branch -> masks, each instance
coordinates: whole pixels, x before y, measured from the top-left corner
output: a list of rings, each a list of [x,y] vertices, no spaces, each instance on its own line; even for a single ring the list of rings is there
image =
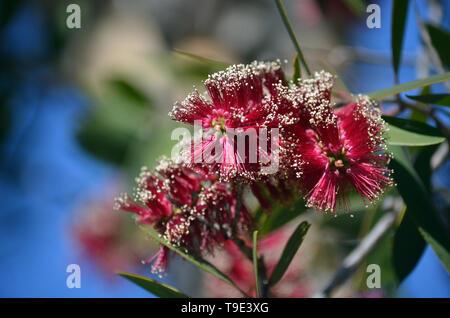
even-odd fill
[[[436,170],[446,161],[449,156],[449,143],[448,141],[441,144],[431,158],[431,162],[430,160],[432,170]]]
[[[382,100],[381,102],[384,103],[396,103],[398,104],[400,108],[400,113],[404,108],[408,108],[422,113],[426,115],[434,120],[438,128],[445,135],[446,139],[450,141],[450,131],[447,127],[447,125],[442,122],[436,114],[434,108],[430,107],[424,107],[423,105],[412,103],[407,102],[398,97],[399,98]]]
[[[344,260],[341,267],[323,290],[314,296],[318,298],[329,297],[333,290],[345,282],[350,278],[362,261],[384,236],[394,225],[397,217],[400,211],[400,209],[390,211],[381,218],[375,226],[369,233],[360,243]]]
[[[284,7],[281,0],[275,0],[278,10],[287,30],[292,41],[297,51],[299,58],[307,73],[310,77],[311,73],[310,70],[307,64],[299,44],[297,40],[294,32]]]
[[[258,276],[261,283],[260,288],[260,293],[262,298],[264,298],[268,297],[269,289],[268,287],[267,270],[265,265],[263,256],[262,256],[258,258]],[[230,238],[238,247],[243,254],[253,263],[253,252],[251,248],[241,239],[235,236],[234,236]]]
[[[265,265],[263,256],[260,256],[258,260],[258,271],[259,279],[261,283],[261,288],[260,286],[261,292],[261,298],[267,298],[269,293],[269,289],[268,282],[266,266]]]
[[[431,62],[435,65],[436,68],[439,73],[445,73],[445,70],[443,66],[439,56],[436,50],[432,44],[430,35],[426,27],[422,18],[421,18],[419,10],[416,2],[414,2],[416,19],[418,24],[421,38],[425,45],[428,51]],[[445,80],[444,84],[447,90],[450,91],[450,84]]]

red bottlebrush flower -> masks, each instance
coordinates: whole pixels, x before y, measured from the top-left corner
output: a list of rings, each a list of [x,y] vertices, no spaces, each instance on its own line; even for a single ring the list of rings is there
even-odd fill
[[[206,253],[213,253],[214,249],[217,245],[221,245],[229,238],[238,233],[246,232],[251,221],[251,217],[245,206],[237,207],[237,192],[228,184],[216,182],[199,192],[197,200],[194,206],[178,213],[168,221],[164,237],[169,241],[185,247],[191,251],[198,254]],[[239,208],[239,215],[236,214]]]
[[[146,224],[152,224],[172,215],[173,206],[167,195],[167,193],[164,189],[164,183],[155,173],[151,172],[145,167],[143,167],[139,176],[136,180],[138,187],[136,194],[136,200],[134,200],[126,193],[122,194],[121,197],[117,198],[113,209],[119,210],[119,209],[138,214],[138,222]]]
[[[194,125],[198,123],[202,129],[202,140],[196,140],[193,147],[190,151],[188,161],[196,163],[207,163],[217,172],[222,181],[228,181],[238,178],[245,180],[257,180],[261,173],[261,168],[270,162],[271,156],[270,145],[268,145],[266,134],[271,132],[264,131],[264,137],[259,128],[267,128],[268,117],[270,114],[269,99],[276,95],[276,86],[284,84],[284,75],[278,62],[269,63],[255,62],[248,65],[233,65],[223,71],[210,75],[204,83],[210,99],[205,98],[196,91],[192,93],[182,102],[175,105],[169,115],[175,120]],[[239,142],[244,144],[244,148],[239,148]],[[246,138],[250,139],[248,143]]]
[[[138,187],[136,191],[136,200],[132,200],[127,194],[116,200],[116,209],[120,209],[138,214],[138,222],[152,224],[163,236],[170,243],[178,246],[182,246],[194,253],[212,252],[215,246],[224,242],[231,235],[230,231],[236,223],[236,231],[242,231],[250,220],[249,214],[244,206],[241,207],[239,217],[236,215],[237,203],[236,199],[237,195],[231,185],[215,182],[212,174],[204,168],[190,168],[181,163],[174,163],[166,159],[159,161],[155,174],[144,168],[137,179]],[[157,255],[146,262],[153,262],[152,271],[159,273],[163,272],[168,262],[169,250],[162,248]]]
[[[299,185],[305,190],[305,196],[308,205],[325,211],[330,210],[334,212],[338,203],[348,209],[348,203],[346,199],[347,192],[354,189],[366,204],[375,200],[384,190],[388,186],[393,185],[387,167],[390,156],[385,153],[385,143],[383,137],[385,126],[379,111],[367,97],[359,96],[356,102],[347,105],[334,111],[327,100],[310,116],[309,125],[295,130],[296,145],[292,148],[300,155],[302,163],[302,177]]]
[[[153,256],[149,259],[143,262],[145,264],[154,262],[153,263],[152,268],[152,272],[156,274],[160,274],[164,273],[168,266],[169,259],[169,255],[170,249],[165,246],[161,246],[158,252]]]
[[[138,214],[139,216],[138,220],[140,223],[155,224],[161,220],[172,216],[175,210],[180,207],[192,205],[192,196],[201,190],[201,183],[206,180],[214,180],[208,171],[202,168],[189,168],[182,164],[174,163],[166,158],[162,158],[155,169],[157,173],[149,171],[146,167],[142,168],[139,177],[135,179],[138,185],[134,201],[129,195],[125,194],[116,199],[115,208]]]
[[[155,170],[160,174],[163,179],[164,189],[170,196],[173,200],[177,201],[180,205],[192,205],[192,194],[201,190],[201,182],[210,178],[210,177],[205,170],[187,168],[185,165],[175,164],[166,158],[161,159],[158,164]]]
[[[216,182],[212,185],[200,193],[194,214],[197,220],[206,228],[211,229],[208,235],[213,237],[213,241],[221,242],[229,238],[234,234],[239,233],[246,232],[251,221],[251,216],[242,202],[239,207],[237,200],[238,194],[236,189],[225,183]],[[211,237],[204,236],[202,243],[202,249],[206,248],[209,249]],[[236,214],[239,209],[239,215]]]
[[[330,97],[333,84],[333,76],[323,71],[315,74],[313,78],[309,79],[301,80],[298,85],[292,84],[288,86],[280,84],[274,85],[272,90],[271,97],[267,102],[267,106],[269,114],[265,124],[269,127],[279,127],[279,170],[275,177],[280,180],[295,177],[299,178],[302,173],[302,169],[303,161],[297,147],[299,136],[303,134],[309,127],[315,127],[317,133],[325,140],[333,137],[328,130],[322,128],[324,123],[330,123],[334,115],[331,106]],[[314,125],[319,121],[322,125]]]

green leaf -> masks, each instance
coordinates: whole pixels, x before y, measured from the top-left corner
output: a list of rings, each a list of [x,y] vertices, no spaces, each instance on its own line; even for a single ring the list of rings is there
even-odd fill
[[[129,82],[123,79],[117,78],[113,78],[108,81],[109,86],[119,94],[123,96],[127,101],[131,101],[135,104],[139,106],[151,106],[151,101],[144,93]]]
[[[438,146],[434,146],[428,147],[422,149],[418,155],[414,163],[414,167],[418,175],[421,179],[428,194],[430,196],[432,192],[432,187],[431,178],[432,176],[431,159],[435,152],[438,148]],[[440,256],[438,255],[441,260],[447,260],[443,262],[448,271],[450,269],[448,259],[448,252],[445,251],[440,244],[433,239],[434,238],[419,226],[417,229],[422,236],[432,247],[435,252],[440,254]]]
[[[436,240],[435,236],[432,235],[428,232],[422,228],[419,228],[420,233],[421,233],[425,240],[432,248],[443,264],[448,272],[450,273],[450,256],[449,249],[447,248],[437,240]]]
[[[401,223],[396,232],[394,237],[393,252],[393,263],[398,283],[400,284],[412,271],[416,266],[424,251],[426,244],[417,227],[417,225],[407,211],[406,211]]]
[[[281,0],[275,0],[277,7],[283,22],[294,45],[297,51],[298,56],[308,75],[311,75],[311,72],[307,64],[303,54],[292,27],[284,7]]]
[[[441,61],[446,67],[450,67],[450,46],[447,44],[450,43],[450,33],[441,28],[439,28],[430,24],[427,24],[426,27],[430,36],[431,40],[433,46],[437,52]]]
[[[255,278],[256,294],[259,299],[261,296],[260,281],[258,271],[258,251],[257,247],[258,241],[258,231],[254,231],[253,234],[253,249],[252,254],[253,258],[254,274]]]
[[[77,140],[84,149],[93,155],[103,160],[119,165],[124,163],[129,145],[134,136],[129,132],[118,130],[117,127],[102,119],[98,114],[93,116],[82,121],[81,129],[77,133]]]
[[[310,226],[308,222],[304,221],[299,225],[291,236],[285,247],[281,256],[271,276],[269,281],[269,285],[272,286],[279,282],[279,281],[283,276],[303,241]]]
[[[226,68],[232,64],[230,63],[219,61],[204,57],[191,53],[176,49],[172,50],[177,54],[191,59],[195,61],[200,63],[205,64],[219,68]]]
[[[297,53],[294,59],[294,63],[293,64],[294,70],[293,74],[292,79],[295,84],[298,84],[301,77],[301,72],[299,60],[298,53]]]
[[[428,118],[426,114],[422,112],[418,111],[414,109],[411,112],[410,119],[416,121],[424,123],[426,123]]]
[[[207,261],[201,258],[189,253],[190,252],[186,249],[172,245],[163,238],[161,234],[156,231],[151,227],[138,226],[145,233],[161,244],[167,247],[174,252],[178,254],[185,259],[205,271],[209,273],[227,283],[241,292],[244,296],[248,297],[245,292],[240,289],[235,283],[213,265]]]
[[[408,211],[406,211],[400,225],[396,231],[394,238],[393,251],[393,263],[395,270],[398,283],[401,283],[410,273],[416,266],[424,251],[426,243],[419,230],[418,224],[415,223],[414,220]],[[426,191],[430,196],[431,192],[431,179],[432,171],[430,161],[432,156],[438,147],[437,146],[423,147],[416,157],[414,164],[414,170],[417,171],[417,175],[421,180]]]
[[[421,95],[415,96],[407,95],[407,97],[416,101],[417,101],[428,104],[433,104],[445,106],[450,106],[450,94],[431,94],[427,95]]]
[[[402,147],[398,146],[389,145],[387,150],[393,154],[393,159],[390,163],[395,162],[397,166],[401,166],[401,172],[402,172],[400,177],[402,178],[405,172],[405,175],[403,179],[408,180],[412,178],[413,179],[413,184],[417,184],[419,191],[426,193],[427,191],[424,185],[416,171],[412,165],[406,151]],[[394,176],[398,173],[394,170]]]
[[[379,99],[398,94],[407,91],[423,87],[445,81],[450,80],[450,72],[447,72],[440,74],[421,79],[416,80],[409,82],[397,85],[392,86],[388,88],[365,94],[374,99]]]
[[[425,147],[421,148],[414,162],[414,168],[421,180],[428,194],[431,195],[432,189],[431,180],[432,172],[431,163],[431,159],[433,155],[439,146],[435,145],[433,146]]]
[[[391,145],[418,146],[424,146],[442,143],[446,139],[439,130],[424,123],[417,121],[387,116],[383,116],[383,119],[389,124],[388,139],[388,143]]]
[[[426,114],[423,112],[419,111],[415,109],[412,109],[410,117],[411,120],[415,120],[421,122],[426,123],[428,118]],[[430,86],[426,86],[421,90],[420,95],[421,96],[427,95],[431,94],[431,91]],[[429,109],[430,106],[419,102],[422,106],[423,105],[425,109]]]
[[[124,165],[130,148],[130,144],[134,143],[142,134],[142,127],[148,127],[148,123],[150,116],[149,101],[142,103],[145,96],[138,97],[140,94],[124,81],[119,79],[114,79],[106,82],[105,89],[103,93],[99,95],[93,103],[91,111],[82,119],[80,127],[77,133],[77,139],[84,148],[92,154],[102,159],[118,165]],[[152,123],[151,128],[155,125]]]
[[[278,205],[267,217],[264,221],[260,229],[261,236],[267,235],[269,233],[279,228],[294,219],[307,210],[305,204],[303,200],[300,199],[292,204]]]
[[[172,287],[162,283],[156,281],[147,277],[131,273],[123,272],[118,271],[117,274],[127,279],[153,294],[154,295],[161,298],[190,298],[178,290]]]
[[[389,149],[394,154],[394,158],[390,163],[390,168],[394,170],[394,179],[396,182],[398,190],[404,201],[407,206],[407,211],[419,228],[424,238],[432,247],[448,270],[447,256],[450,249],[450,237],[441,221],[439,216],[432,203],[426,188],[418,175],[412,166],[403,148],[390,146]]]
[[[405,27],[408,10],[409,0],[402,0],[400,1],[392,1],[393,5],[392,12],[392,19],[391,38],[392,56],[394,73],[397,77],[399,66],[401,61],[401,57]]]

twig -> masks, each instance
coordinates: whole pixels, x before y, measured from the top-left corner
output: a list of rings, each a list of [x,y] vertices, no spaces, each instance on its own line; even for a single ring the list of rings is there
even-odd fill
[[[403,105],[409,108],[423,113],[433,119],[438,127],[448,140],[450,140],[450,131],[444,123],[439,119],[435,113],[435,109],[431,108],[432,107],[428,108],[421,107],[417,104],[408,103],[404,101],[400,101],[401,105]]]
[[[258,232],[257,230],[253,232],[253,258],[252,258],[254,270],[255,279],[256,295],[259,299],[261,296],[262,283],[259,271],[259,262],[257,245],[258,239]]]
[[[382,101],[382,103],[396,103],[400,106],[400,111],[402,111],[405,107],[422,113],[428,116],[434,120],[437,126],[449,141],[450,141],[450,131],[447,127],[439,118],[435,113],[435,109],[431,107],[424,107],[419,104],[411,103],[405,101],[400,98],[395,98],[397,99],[387,99]]]
[[[361,242],[344,260],[340,269],[336,273],[332,279],[323,290],[323,291],[315,295],[315,297],[329,297],[333,290],[346,281],[352,275],[359,265],[367,255],[377,244],[383,237],[394,225],[400,210],[392,210],[383,216],[365,238]]]
[[[447,127],[447,125],[443,123],[435,113],[435,109],[431,108],[426,108],[420,107],[416,104],[412,104],[404,102],[401,103],[412,109],[414,109],[420,112],[422,112],[434,120],[437,126],[445,136],[447,140],[449,140],[450,142],[450,131]]]
[[[267,297],[268,291],[268,281],[267,277],[266,268],[263,257],[258,257],[258,247],[257,249],[258,241],[258,231],[254,231],[253,234],[253,260],[252,258],[254,269],[256,288],[256,294],[258,298],[263,298]]]
[[[263,256],[258,258],[258,273],[259,279],[261,283],[260,288],[260,295],[263,299],[267,297],[269,292],[268,284],[267,271],[264,260]],[[229,238],[238,246],[238,247],[245,256],[253,263],[253,250],[241,239],[235,236]]]
[[[439,168],[446,160],[449,156],[449,143],[448,141],[441,144],[431,158],[430,162],[432,170],[435,170]]]
[[[299,58],[307,73],[310,77],[311,73],[310,70],[307,64],[299,44],[297,40],[294,32],[284,7],[281,1],[282,0],[275,0],[275,2],[284,24],[295,47],[297,51]]]
[[[431,38],[422,18],[421,18],[419,10],[416,2],[414,2],[416,19],[418,24],[421,38],[425,45],[429,53],[429,57],[439,73],[444,73],[445,71],[440,58],[438,54],[431,41]],[[445,80],[444,84],[447,90],[450,91],[450,84]]]
[[[240,211],[243,205],[243,194],[244,188],[242,184],[238,184],[237,188],[237,192],[236,213],[231,236],[224,231],[221,232],[227,239],[231,239],[237,246],[246,257],[253,263],[253,250],[246,244],[244,240],[240,239],[236,234],[237,232],[237,228]],[[258,258],[258,276],[261,283],[260,288],[260,296],[264,298],[268,296],[268,287],[267,270],[262,256]]]
[[[261,283],[260,289],[261,297],[263,298],[267,297],[269,292],[268,287],[267,270],[264,262],[264,258],[262,256],[258,258],[258,271],[259,279]],[[244,241],[238,238],[234,237],[233,236],[232,240],[238,247],[245,256],[252,262],[253,262],[253,253],[252,249],[247,246]]]
[[[262,255],[258,260],[258,273],[261,284],[260,288],[261,298],[267,298],[269,293],[269,290],[267,272],[263,256]]]

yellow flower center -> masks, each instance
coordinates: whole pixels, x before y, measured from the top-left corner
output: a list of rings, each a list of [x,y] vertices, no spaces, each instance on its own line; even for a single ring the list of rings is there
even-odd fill
[[[223,133],[225,133],[226,129],[225,128],[225,118],[221,117],[217,117],[219,118],[212,120],[212,127],[217,130]]]

